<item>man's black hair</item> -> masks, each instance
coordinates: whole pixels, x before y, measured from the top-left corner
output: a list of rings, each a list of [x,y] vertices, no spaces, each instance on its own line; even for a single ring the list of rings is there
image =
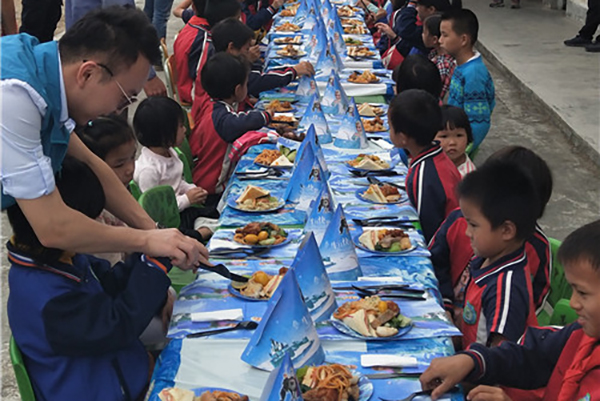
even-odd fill
[[[62,37],[59,41],[59,49],[62,63],[72,63],[85,60],[92,60],[106,65],[114,74],[118,74],[121,70],[132,66],[137,60],[140,55],[148,59],[151,64],[159,64],[161,60],[160,44],[156,30],[143,11],[130,6],[114,6],[93,10],[76,22]]]
[[[56,186],[65,204],[71,208],[80,212],[92,219],[97,218],[105,207],[105,195],[99,179],[87,165],[72,157],[68,156],[63,160],[62,169],[56,176]],[[58,249],[44,247],[40,242],[34,231],[19,206],[15,204],[7,209],[7,215],[13,231],[15,246],[21,251],[34,259],[38,264],[51,264],[57,261],[64,251]]]
[[[417,89],[410,89],[401,93],[394,98],[390,104],[389,109],[389,121],[391,125],[396,133],[402,133],[415,140],[418,145],[423,146],[427,146],[431,144],[436,134],[442,127],[442,119],[441,110],[437,99],[430,94],[423,90]]]
[[[441,15],[440,13],[436,13],[431,15],[424,19],[423,26],[427,28],[427,30],[431,36],[435,36],[439,39],[441,35],[440,29],[441,19]]]
[[[442,14],[441,21],[451,21],[453,31],[458,35],[465,35],[469,36],[472,46],[477,42],[478,38],[479,23],[475,13],[468,9],[453,9]]]
[[[529,175],[513,163],[502,160],[490,160],[476,170],[466,175],[464,179],[459,183],[458,190],[459,198],[468,200],[478,206],[482,214],[489,222],[494,230],[507,221],[513,222],[517,229],[516,238],[523,241],[534,233],[536,221],[539,214],[539,202],[537,192]]]
[[[571,263],[587,261],[596,272],[600,271],[600,220],[598,220],[579,228],[567,236],[567,237],[562,243],[558,251],[558,258],[561,264],[565,266]]]
[[[133,124],[138,141],[145,147],[161,147],[165,148],[174,146],[179,128],[184,121],[183,110],[177,101],[167,97],[161,96],[154,96],[146,99],[140,103],[134,115]]]
[[[207,0],[192,0],[192,2],[194,6],[196,15],[203,18],[205,15]]]
[[[459,107],[448,105],[441,105],[442,117],[442,123],[443,129],[448,129],[448,128],[452,130],[461,128],[465,130],[467,135],[467,142],[469,143],[473,142],[472,130],[469,119],[467,115],[463,109]]]
[[[211,30],[212,38],[212,42],[216,52],[226,51],[229,43],[232,43],[234,48],[239,50],[252,39],[254,38],[254,31],[238,19],[232,18],[228,18],[216,24]]]
[[[414,89],[422,89],[433,95],[434,97],[439,98],[442,90],[442,83],[439,71],[435,64],[424,56],[419,54],[416,54],[407,56],[404,60],[396,69],[394,73],[394,79],[396,82],[396,87],[398,95],[405,90]]]
[[[215,26],[219,22],[225,19],[230,18],[234,18],[238,17],[241,12],[241,3],[237,0],[207,0],[205,11],[205,16],[211,28]]]
[[[553,186],[553,180],[552,173],[546,162],[538,155],[531,150],[521,146],[514,145],[502,148],[490,156],[487,160],[500,160],[513,163],[517,165],[530,175],[538,194],[538,198],[540,202],[539,208],[540,212],[538,218],[542,217],[546,206],[552,194]]]
[[[104,116],[91,121],[84,126],[77,128],[76,133],[86,146],[95,154],[102,159],[105,159],[108,153],[120,146],[131,141],[135,141],[135,136],[132,129],[127,122],[125,118],[116,115]]]
[[[247,83],[250,68],[246,60],[240,57],[231,55],[225,52],[221,52],[215,54],[207,61],[202,70],[201,77],[202,86],[210,97],[214,99],[226,99],[231,97],[235,94],[235,90],[238,85],[243,85]]]

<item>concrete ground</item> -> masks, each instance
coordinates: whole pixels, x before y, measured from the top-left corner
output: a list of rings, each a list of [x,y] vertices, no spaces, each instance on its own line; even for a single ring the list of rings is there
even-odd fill
[[[492,127],[474,163],[480,164],[493,152],[507,145],[522,145],[534,150],[547,161],[554,174],[554,192],[541,223],[549,236],[562,239],[575,228],[600,218],[600,167],[582,156],[582,147],[575,148],[572,141],[567,139],[574,131],[566,125],[557,123],[557,111],[576,120],[575,115],[583,106],[598,103],[598,75],[589,74],[584,78],[583,72],[598,66],[598,57],[586,54],[580,49],[563,49],[562,40],[577,33],[578,25],[559,16],[553,29],[542,29],[533,25],[537,17],[522,18],[530,14],[545,15],[551,11],[536,8],[537,3],[527,0],[522,10],[493,10],[499,13],[491,14],[487,7],[487,2],[472,0],[463,0],[466,7],[472,7],[479,16],[481,23],[481,41],[483,46],[494,51],[487,52],[490,71],[495,81],[497,105],[492,117]],[[19,399],[8,351],[9,330],[5,314],[8,294],[7,275],[8,269],[4,247],[0,247],[0,252],[1,340],[0,363],[1,382],[0,399],[10,401]],[[592,106],[586,108],[585,122],[577,126],[577,133],[584,136],[588,133],[593,144],[593,127],[598,134],[598,109],[596,105],[595,123]],[[172,44],[173,37],[183,24],[172,17],[168,30],[168,44]],[[8,240],[10,233],[5,214],[1,214],[2,244]],[[573,92],[567,91],[559,84],[566,75],[578,88]],[[525,71],[530,68],[524,64],[536,63],[540,58],[546,60],[546,55],[553,56],[546,62],[539,62],[537,71]],[[519,27],[528,31],[519,35],[514,32]],[[551,107],[540,99],[555,101]],[[564,71],[563,75],[554,74],[555,70]],[[548,49],[548,53],[540,52],[541,48]],[[532,88],[539,88],[537,96]]]

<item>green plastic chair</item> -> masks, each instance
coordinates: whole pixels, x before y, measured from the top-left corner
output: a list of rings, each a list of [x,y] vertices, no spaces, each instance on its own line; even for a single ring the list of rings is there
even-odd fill
[[[135,199],[138,200],[139,200],[140,196],[141,196],[142,192],[139,187],[137,183],[133,180],[131,180],[129,184],[129,188],[130,192]]]
[[[469,143],[465,151],[469,156],[471,160],[474,160],[479,151],[479,148],[477,148],[473,149],[473,143]]]
[[[35,401],[35,395],[23,359],[22,355],[13,337],[11,335],[9,343],[9,352],[19,391],[22,401]]]
[[[186,137],[180,146],[175,149],[177,149],[184,155],[187,160],[187,163],[191,171],[192,169],[193,171],[194,164],[192,151],[188,141]]]
[[[561,242],[553,238],[549,238],[553,260],[550,282],[551,283],[548,295],[542,308],[537,317],[539,326],[546,326],[550,324],[559,301],[567,301],[561,303],[560,311],[555,315],[554,320],[561,319],[560,315],[566,318],[571,316],[565,308],[571,309],[568,305],[568,300],[571,296],[572,290],[564,275],[564,271],[563,267],[558,260],[557,255]]]
[[[554,305],[554,309],[551,317],[550,318],[549,324],[555,326],[563,326],[567,325],[576,321],[578,317],[577,313],[570,307],[568,299],[561,299]]]
[[[174,148],[179,157],[183,163],[183,174],[184,180],[188,183],[193,183],[193,179],[191,167],[188,162],[188,160],[184,153],[178,148]]]

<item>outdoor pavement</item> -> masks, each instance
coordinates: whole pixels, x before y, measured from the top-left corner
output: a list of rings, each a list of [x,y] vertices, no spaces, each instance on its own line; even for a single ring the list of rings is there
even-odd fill
[[[475,160],[480,165],[490,154],[507,145],[521,145],[532,149],[547,161],[554,175],[554,191],[541,224],[548,235],[562,240],[570,232],[584,224],[600,218],[600,168],[598,154],[590,151],[600,152],[599,116],[600,112],[600,91],[599,56],[587,53],[582,49],[566,48],[561,41],[574,35],[580,28],[579,24],[563,17],[564,12],[542,9],[540,0],[521,0],[524,7],[520,10],[500,9],[490,10],[485,0],[463,0],[464,6],[474,10],[480,21],[480,47],[495,82],[497,106],[492,116],[492,127]],[[19,399],[8,352],[9,331],[5,314],[8,294],[7,274],[8,268],[4,247],[0,247],[1,342],[0,363],[1,383],[0,400],[11,401]],[[171,52],[174,36],[184,24],[172,17],[168,26],[167,41]],[[4,212],[1,216],[2,230],[1,242],[5,243],[11,235]]]

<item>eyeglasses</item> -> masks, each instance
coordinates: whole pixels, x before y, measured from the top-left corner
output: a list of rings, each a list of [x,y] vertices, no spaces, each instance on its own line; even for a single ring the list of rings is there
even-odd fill
[[[115,82],[122,93],[125,99],[118,105],[117,110],[120,111],[138,101],[138,98],[135,96],[129,96],[124,89],[120,83],[114,78],[114,74],[110,68],[104,64],[97,62],[95,62],[97,65],[105,70]],[[88,60],[84,60],[85,63]]]

